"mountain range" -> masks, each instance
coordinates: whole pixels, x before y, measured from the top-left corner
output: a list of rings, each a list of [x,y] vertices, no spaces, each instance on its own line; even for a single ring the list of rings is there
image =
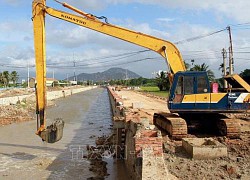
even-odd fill
[[[114,80],[123,79],[130,79],[137,78],[141,77],[141,76],[129,70],[121,68],[111,68],[107,70],[102,72],[92,73],[91,74],[85,73],[78,74],[76,78],[77,78],[77,81],[95,81],[93,82],[104,81]],[[74,76],[72,76],[67,79],[69,80],[74,80]]]

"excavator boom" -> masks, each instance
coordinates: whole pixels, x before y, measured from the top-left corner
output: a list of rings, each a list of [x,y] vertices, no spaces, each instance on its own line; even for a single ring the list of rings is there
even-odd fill
[[[108,35],[128,42],[151,50],[161,55],[165,60],[169,68],[168,73],[171,86],[168,101],[168,107],[171,113],[159,114],[155,113],[154,118],[154,122],[162,127],[164,126],[170,133],[173,137],[185,137],[187,133],[187,122],[190,123],[189,118],[194,119],[204,116],[204,121],[211,123],[211,119],[218,120],[218,129],[222,129],[224,135],[233,136],[238,136],[239,132],[238,127],[234,120],[228,119],[220,116],[220,113],[227,113],[244,112],[250,109],[250,86],[242,79],[237,75],[231,75],[224,78],[233,86],[225,92],[218,92],[214,83],[212,87],[208,77],[207,72],[190,72],[186,71],[185,65],[180,53],[176,46],[172,43],[168,41],[152,36],[107,23],[107,18],[102,17],[106,22],[99,21],[100,18],[82,11],[65,3],[58,2],[63,6],[76,13],[77,15],[57,10],[46,6],[46,0],[33,0],[33,12],[34,38],[35,50],[36,66],[37,88],[36,86],[37,102],[38,126],[37,133],[44,141],[54,143],[62,138],[62,132],[64,124],[63,120],[58,120],[48,127],[45,126],[46,120],[45,112],[46,104],[46,63],[45,32],[45,17],[47,14],[53,17]],[[178,112],[178,116],[173,114]]]
[[[57,131],[53,132],[54,134],[52,139],[51,136],[51,129],[46,128],[46,115],[45,111],[46,103],[46,61],[45,32],[45,18],[46,14],[75,24],[110,36],[115,37],[120,39],[154,51],[162,56],[166,61],[168,65],[170,74],[174,74],[180,71],[184,71],[186,70],[184,62],[179,51],[175,45],[168,41],[163,40],[155,37],[131,30],[113,25],[106,22],[101,21],[93,15],[86,13],[75,8],[65,3],[60,3],[65,7],[79,14],[77,15],[57,10],[46,6],[46,0],[34,0],[32,6],[32,10],[33,18],[32,16],[34,31],[34,44],[35,48],[36,70],[36,76],[37,84],[36,88],[37,102],[37,107],[38,125],[37,134],[45,141],[53,143],[61,139],[62,135],[58,131],[62,132],[63,122],[57,122],[52,125],[54,126],[48,126]]]

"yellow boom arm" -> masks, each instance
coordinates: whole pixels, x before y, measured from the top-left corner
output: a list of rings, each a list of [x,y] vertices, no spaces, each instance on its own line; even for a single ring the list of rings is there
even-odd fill
[[[107,35],[115,37],[120,39],[146,48],[156,52],[162,56],[166,61],[172,73],[174,74],[179,71],[185,71],[186,69],[180,53],[176,46],[170,42],[152,36],[137,32],[100,21],[95,16],[88,14],[73,7],[63,2],[62,5],[68,8],[81,15],[81,16],[72,14],[54,9],[46,6],[45,0],[33,0],[33,15],[34,37],[35,50],[36,66],[37,88],[37,102],[38,110],[40,121],[40,127],[38,130],[38,134],[45,129],[45,117],[46,95],[46,71],[45,48],[45,15],[48,14],[51,16],[82,26]]]

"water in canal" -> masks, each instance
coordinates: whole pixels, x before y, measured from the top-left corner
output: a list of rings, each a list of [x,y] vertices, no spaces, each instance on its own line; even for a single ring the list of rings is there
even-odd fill
[[[105,89],[99,88],[93,90],[84,92],[62,99],[56,100],[56,106],[52,107],[47,110],[47,119],[50,121],[56,118],[61,118],[65,121],[64,134],[62,140],[54,144],[49,144],[42,142],[40,138],[34,134],[36,130],[36,122],[32,121],[0,127],[0,179],[86,179],[96,175],[89,171],[90,162],[80,158],[82,157],[81,150],[88,145],[94,145],[96,139],[90,137],[97,137],[105,134],[106,135],[111,133],[110,125],[112,124],[112,116],[110,108],[108,93]],[[127,179],[123,163],[118,161],[114,161],[111,159],[107,159],[108,163],[108,172],[110,175],[105,179]]]

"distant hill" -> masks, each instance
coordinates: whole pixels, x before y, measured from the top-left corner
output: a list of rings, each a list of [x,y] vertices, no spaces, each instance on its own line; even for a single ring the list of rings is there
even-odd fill
[[[121,79],[126,79],[126,77],[130,79],[135,78],[137,78],[142,77],[137,74],[129,70],[128,70],[121,68],[111,68],[103,72],[94,73],[90,74],[86,73],[82,73],[78,75],[77,76],[77,80],[80,81],[86,81],[88,80],[96,82],[101,81],[105,81]],[[73,80],[73,76],[68,78],[70,79],[68,80]],[[127,77],[126,75],[127,73]]]

